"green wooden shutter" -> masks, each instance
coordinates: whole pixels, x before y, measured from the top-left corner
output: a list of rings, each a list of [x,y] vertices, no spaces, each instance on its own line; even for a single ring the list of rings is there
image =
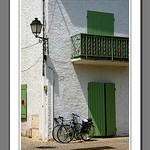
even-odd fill
[[[115,84],[111,83],[107,83],[105,84],[106,96],[106,126],[107,136],[112,136],[116,134],[116,122],[115,107]]]
[[[101,12],[89,11],[87,11],[87,33],[89,34],[102,35],[106,36],[104,35],[108,36],[107,35],[113,36],[114,34],[114,14]]]
[[[95,128],[95,136],[112,136],[116,134],[116,119],[115,114],[115,84],[113,83],[88,83],[88,117],[91,118],[92,118]]]
[[[105,103],[104,98],[105,100],[104,93],[104,83],[88,83],[88,92],[89,90],[88,95],[88,117],[92,119],[95,127],[95,136],[105,136],[105,131],[106,133],[105,128]]]
[[[21,87],[21,118],[27,118],[27,85],[26,84],[22,84]]]

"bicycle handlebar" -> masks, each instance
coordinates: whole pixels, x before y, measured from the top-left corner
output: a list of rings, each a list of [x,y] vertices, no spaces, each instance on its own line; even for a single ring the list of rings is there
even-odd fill
[[[57,123],[59,119],[62,121],[64,120],[64,118],[60,116],[58,118],[54,118],[54,119]]]
[[[68,121],[72,121],[70,120],[64,120],[64,117],[59,116],[58,118],[54,118],[54,119],[58,124],[59,121],[57,120],[61,120],[61,122]],[[79,115],[72,113],[73,116],[73,121],[75,118],[74,117],[81,117]]]
[[[63,117],[59,116],[59,119],[63,120]]]
[[[72,113],[73,116],[80,117],[79,115]]]

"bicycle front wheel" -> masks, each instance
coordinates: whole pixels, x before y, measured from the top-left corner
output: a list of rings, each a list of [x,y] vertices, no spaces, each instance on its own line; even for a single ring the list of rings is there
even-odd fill
[[[58,130],[57,135],[59,141],[63,143],[69,143],[71,140],[72,142],[72,140],[74,136],[74,132],[73,128],[69,125],[63,125],[65,126],[61,126]]]
[[[57,136],[58,129],[63,125],[56,125],[53,129],[52,134],[53,138],[56,142],[60,142]]]
[[[94,126],[92,124],[91,126],[86,129],[86,130],[81,133],[81,136],[84,141],[89,141],[94,135]]]

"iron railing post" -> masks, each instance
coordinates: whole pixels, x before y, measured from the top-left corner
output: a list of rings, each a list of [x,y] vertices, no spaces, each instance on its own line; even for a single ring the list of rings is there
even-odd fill
[[[113,60],[113,52],[114,54],[113,49],[113,38],[111,38],[111,44],[112,56],[112,62]]]

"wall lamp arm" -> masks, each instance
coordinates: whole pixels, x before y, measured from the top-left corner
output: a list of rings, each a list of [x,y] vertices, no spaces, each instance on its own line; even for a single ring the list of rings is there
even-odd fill
[[[46,38],[37,36],[35,37],[43,40],[48,41],[48,38]]]

